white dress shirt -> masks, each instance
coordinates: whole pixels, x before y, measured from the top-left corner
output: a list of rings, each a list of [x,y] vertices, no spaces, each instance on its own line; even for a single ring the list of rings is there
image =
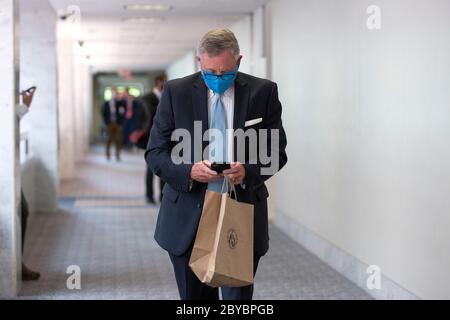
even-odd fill
[[[162,90],[161,92],[158,88],[154,87],[152,91],[157,97],[160,101],[162,97]]]
[[[19,104],[16,109],[16,115],[20,121],[27,112],[28,114],[29,108],[24,104]]]
[[[234,85],[229,88],[220,96],[222,104],[225,109],[226,116],[227,122],[227,153],[229,162],[232,162],[234,150],[233,149],[234,144],[233,133],[234,109]],[[208,113],[209,127],[211,123],[211,117],[214,105],[213,106],[215,92],[208,88]]]

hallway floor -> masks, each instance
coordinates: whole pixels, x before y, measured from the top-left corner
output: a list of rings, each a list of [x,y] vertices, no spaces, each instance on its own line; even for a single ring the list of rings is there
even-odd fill
[[[41,278],[35,282],[24,282],[20,294],[21,299],[179,299],[170,261],[165,251],[159,248],[152,237],[159,208],[145,204],[144,187],[145,166],[142,153],[124,153],[122,162],[106,161],[102,149],[94,149],[77,168],[78,178],[72,181],[63,181],[60,190],[60,211],[51,215],[37,214],[30,219],[25,252],[25,262],[31,268],[41,272]],[[271,230],[271,247],[268,254],[262,258],[255,280],[255,299],[371,299],[366,293],[281,232],[272,225]],[[78,265],[81,270],[81,290],[68,290],[65,284],[69,276],[66,271],[70,265]]]

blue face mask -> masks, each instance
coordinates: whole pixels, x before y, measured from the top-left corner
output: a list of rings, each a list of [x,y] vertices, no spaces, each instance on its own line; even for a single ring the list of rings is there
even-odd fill
[[[224,93],[233,83],[237,75],[238,67],[235,68],[235,69],[229,72],[225,73],[220,76],[205,70],[202,70],[202,76],[207,86],[214,92],[220,94]]]

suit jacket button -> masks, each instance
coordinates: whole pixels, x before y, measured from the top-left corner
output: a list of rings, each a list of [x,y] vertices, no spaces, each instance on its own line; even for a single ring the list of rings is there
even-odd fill
[[[199,202],[197,205],[198,208],[201,208],[201,204]]]

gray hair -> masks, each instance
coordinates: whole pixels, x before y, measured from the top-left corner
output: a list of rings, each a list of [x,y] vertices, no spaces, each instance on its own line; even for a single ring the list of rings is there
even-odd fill
[[[233,55],[237,59],[240,54],[240,50],[238,42],[233,32],[228,29],[221,28],[217,28],[210,31],[205,34],[200,41],[197,50],[197,55],[199,56],[205,53],[213,57],[219,55],[222,51],[226,49],[230,49]]]

